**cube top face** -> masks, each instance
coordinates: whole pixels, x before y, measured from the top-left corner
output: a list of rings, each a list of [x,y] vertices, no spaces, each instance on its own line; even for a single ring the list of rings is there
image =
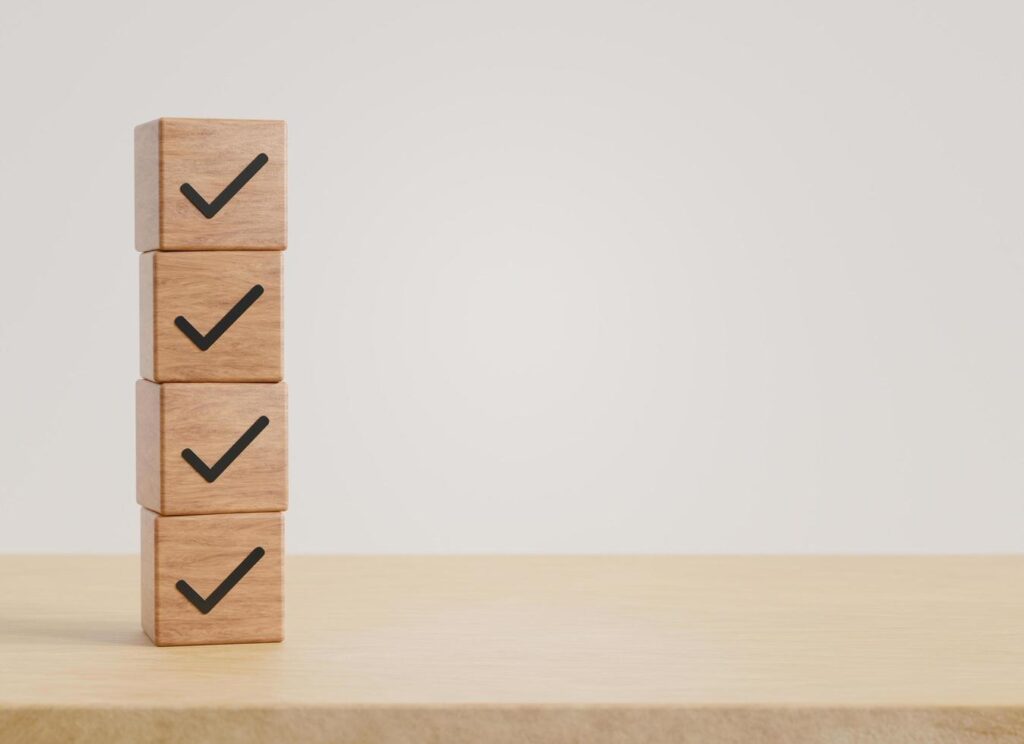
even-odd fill
[[[283,378],[282,254],[278,252],[249,252],[147,253],[140,258],[140,322],[141,376],[156,382],[276,382]]]
[[[283,517],[280,513],[166,517],[142,509],[142,605],[143,628],[157,646],[267,642],[283,641]]]
[[[154,383],[140,380],[136,386],[136,410],[137,502],[160,515],[187,515],[282,511],[288,507],[287,390],[285,383],[258,384]]]
[[[283,250],[287,247],[287,186],[286,125],[284,121],[164,118],[135,127],[136,248],[140,251]]]

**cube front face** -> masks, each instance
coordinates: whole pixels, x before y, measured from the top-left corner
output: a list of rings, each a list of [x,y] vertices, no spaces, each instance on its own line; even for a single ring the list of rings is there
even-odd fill
[[[284,250],[287,244],[286,172],[286,126],[284,121],[188,119],[163,118],[135,128],[136,248],[141,251]]]
[[[280,642],[283,638],[283,515],[279,513],[165,517],[142,509],[142,614],[144,630],[157,646],[262,642]]]
[[[287,408],[287,388],[285,383],[258,384],[154,383],[143,380],[136,384],[136,413],[137,501],[141,506],[163,515],[192,515],[228,513],[285,511],[288,503]]]
[[[283,343],[282,256],[281,252],[228,252],[172,253],[154,252],[143,255],[140,260],[140,316],[141,373],[144,378],[158,382],[275,382],[283,378]]]

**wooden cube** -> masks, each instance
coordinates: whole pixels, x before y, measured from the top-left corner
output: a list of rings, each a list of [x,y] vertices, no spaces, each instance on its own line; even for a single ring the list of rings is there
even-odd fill
[[[174,253],[152,252],[140,257],[140,330],[141,376],[157,382],[274,382],[283,377],[282,256],[281,252],[228,252]]]
[[[142,625],[144,631],[157,646],[266,642],[283,641],[283,515],[279,513],[163,517],[143,508],[142,513]]]
[[[287,244],[286,187],[286,123],[281,121],[162,118],[135,128],[135,184],[136,250],[203,251],[233,249],[258,250],[284,250]]]
[[[136,385],[136,441],[137,503],[161,515],[187,515],[244,512],[282,511],[288,508],[287,391],[286,383],[172,383],[158,384],[140,379]]]

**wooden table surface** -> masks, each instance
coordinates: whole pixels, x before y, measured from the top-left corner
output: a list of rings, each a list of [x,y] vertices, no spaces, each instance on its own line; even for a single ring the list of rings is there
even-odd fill
[[[206,742],[651,742],[1024,742],[1024,557],[290,557],[286,569],[286,639],[283,644],[164,648],[152,647],[140,631],[137,557],[0,556],[0,742]]]

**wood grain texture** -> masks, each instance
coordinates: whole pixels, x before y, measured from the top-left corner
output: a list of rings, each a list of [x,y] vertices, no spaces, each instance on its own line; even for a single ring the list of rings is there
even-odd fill
[[[141,560],[140,581],[141,609],[141,626],[150,639],[154,638],[156,634],[156,536],[155,532],[156,522],[153,513],[144,509],[141,514],[140,525],[140,556]]]
[[[140,372],[143,377],[153,378],[155,374],[155,351],[154,317],[155,302],[154,289],[154,263],[152,255],[144,254],[140,259],[139,282],[139,332]]]
[[[160,238],[160,179],[159,156],[160,122],[156,120],[137,126],[134,131],[134,191],[135,213],[135,243],[138,250],[151,250],[159,246]]]
[[[288,501],[287,388],[285,383],[157,383],[141,380],[136,384],[137,442],[137,503],[163,515],[186,515],[287,510]],[[208,482],[182,456],[182,450],[189,448],[211,467],[261,415],[270,421],[259,434],[213,482]]]
[[[161,511],[163,490],[162,482],[161,433],[161,385],[141,380],[136,382],[136,428],[135,432],[136,478],[136,501],[154,511]]]
[[[287,180],[286,125],[284,121],[164,118],[137,126],[135,133],[135,161],[136,247],[138,251],[283,250],[287,245]],[[213,218],[207,219],[180,191],[182,183],[189,183],[209,203],[261,152],[270,159]]]
[[[138,628],[138,562],[134,557],[0,556],[0,741],[227,742],[513,742],[854,742],[1008,744],[1024,737],[1024,557],[289,557],[288,639],[284,644],[153,648]]]
[[[158,382],[277,382],[283,378],[283,343],[282,254],[278,252],[220,252],[174,253],[152,252],[140,257],[141,330],[141,377]],[[201,350],[174,323],[176,316],[182,315],[202,334],[206,334],[257,284],[263,287],[263,293],[209,349]]]
[[[283,516],[279,513],[163,517],[144,509],[141,516],[143,541],[141,591],[143,630],[158,646],[275,642],[283,640]],[[209,613],[204,615],[184,597],[174,584],[183,579],[205,599],[257,547],[262,547],[266,554]]]
[[[1024,714],[1019,708],[960,709],[854,708],[766,708],[734,706],[676,706],[612,705],[558,706],[527,704],[514,706],[380,706],[196,709],[53,708],[0,710],[0,735],[6,734],[5,743],[133,744],[152,741],[162,744],[194,744],[198,741],[234,744],[275,744],[299,741],[310,744],[411,744],[418,742],[457,744],[860,744],[1021,744]]]

